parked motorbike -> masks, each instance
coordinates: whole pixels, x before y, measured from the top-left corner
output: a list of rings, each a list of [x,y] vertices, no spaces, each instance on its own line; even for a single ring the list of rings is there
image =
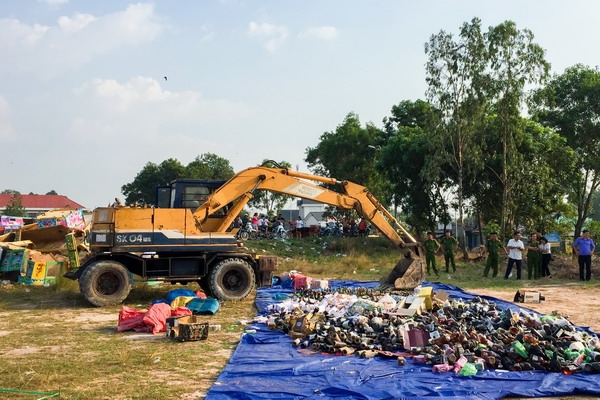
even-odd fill
[[[279,224],[277,225],[272,227],[272,231],[271,233],[273,238],[280,239],[286,239],[288,234],[287,230],[284,228],[283,224]]]

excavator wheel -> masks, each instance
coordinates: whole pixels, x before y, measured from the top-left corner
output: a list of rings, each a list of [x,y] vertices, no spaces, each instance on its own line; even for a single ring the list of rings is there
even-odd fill
[[[212,268],[209,277],[208,283],[213,297],[223,301],[237,301],[242,300],[248,296],[254,287],[255,283],[255,275],[253,269],[245,260],[238,258],[228,258],[221,261]]]
[[[131,289],[131,283],[128,270],[121,264],[115,261],[104,260],[102,261],[96,261],[85,269],[79,279],[79,283],[80,291],[88,302],[96,306],[103,306],[114,305],[122,303],[128,295]]]

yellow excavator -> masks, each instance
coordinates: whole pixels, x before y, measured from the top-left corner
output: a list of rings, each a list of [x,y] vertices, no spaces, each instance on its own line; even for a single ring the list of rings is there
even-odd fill
[[[240,300],[248,296],[254,286],[270,286],[277,263],[275,256],[258,255],[249,251],[231,230],[232,222],[242,211],[256,190],[266,190],[312,200],[344,209],[354,209],[362,217],[366,218],[381,234],[394,243],[404,255],[382,283],[399,288],[415,288],[425,279],[421,246],[366,188],[355,183],[295,171],[285,168],[253,167],[239,172],[226,182],[184,180],[174,182],[163,190],[162,202],[158,194],[156,207],[105,207],[94,210],[90,239],[91,255],[79,269],[68,272],[65,276],[79,281],[80,291],[89,302],[98,306],[118,304],[126,298],[131,288],[132,276],[136,275],[144,279],[184,283],[197,281],[206,293],[221,300]],[[318,184],[339,185],[341,192],[331,190]],[[196,207],[198,199],[202,202]]]

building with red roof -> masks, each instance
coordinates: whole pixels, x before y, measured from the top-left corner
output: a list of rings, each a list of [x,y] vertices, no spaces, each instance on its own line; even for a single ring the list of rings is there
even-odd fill
[[[26,218],[34,218],[38,215],[54,209],[85,209],[85,207],[80,204],[75,202],[63,195],[50,195],[28,194],[21,194],[21,203],[26,212]],[[10,202],[13,196],[12,194],[0,194],[0,214],[2,214],[4,210]]]

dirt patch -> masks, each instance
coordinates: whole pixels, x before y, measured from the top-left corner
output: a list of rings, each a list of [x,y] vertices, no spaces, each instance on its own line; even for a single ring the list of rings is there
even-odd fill
[[[535,290],[540,292],[545,297],[545,301],[539,303],[515,303],[517,306],[534,310],[540,313],[547,314],[555,311],[568,317],[571,322],[578,326],[591,328],[595,332],[600,332],[600,314],[597,310],[600,303],[600,295],[595,289],[582,287],[581,285],[566,285],[544,285],[527,287],[528,290]],[[469,289],[469,292],[480,295],[491,296],[506,301],[512,302],[516,291],[494,290],[483,288],[477,289]]]

